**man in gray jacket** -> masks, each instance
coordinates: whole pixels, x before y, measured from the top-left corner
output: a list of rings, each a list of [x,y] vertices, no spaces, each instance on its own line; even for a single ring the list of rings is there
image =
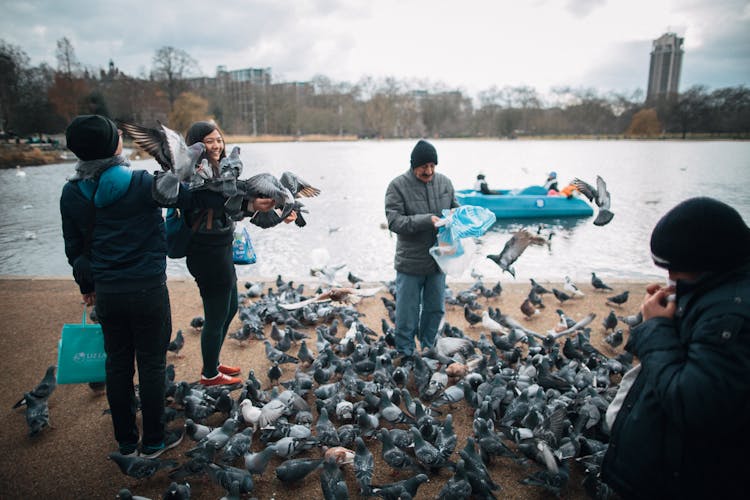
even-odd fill
[[[385,194],[385,210],[390,230],[398,235],[394,265],[396,272],[396,349],[405,356],[411,356],[416,348],[415,335],[419,339],[421,348],[428,348],[434,345],[438,327],[444,313],[445,276],[429,253],[429,249],[436,243],[437,226],[442,210],[458,207],[452,183],[446,176],[434,171],[438,162],[436,149],[428,141],[420,140],[411,152],[411,169],[391,181]]]

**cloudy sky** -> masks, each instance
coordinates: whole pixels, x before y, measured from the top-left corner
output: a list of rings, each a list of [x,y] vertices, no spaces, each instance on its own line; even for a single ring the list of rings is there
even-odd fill
[[[336,81],[355,82],[364,76],[385,77],[439,83],[471,93],[494,87],[529,85],[542,92],[558,86],[624,92],[646,89],[651,41],[669,30],[685,37],[681,90],[700,84],[713,88],[750,84],[750,1],[742,0],[229,0],[207,1],[185,0],[3,0],[0,38],[25,50],[34,65],[45,62],[55,66],[56,41],[65,36],[72,42],[78,61],[91,68],[105,67],[111,58],[128,75],[148,74],[155,50],[168,45],[184,50],[198,61],[202,75],[214,76],[217,64],[231,69],[271,67],[274,81],[305,81],[320,73]]]

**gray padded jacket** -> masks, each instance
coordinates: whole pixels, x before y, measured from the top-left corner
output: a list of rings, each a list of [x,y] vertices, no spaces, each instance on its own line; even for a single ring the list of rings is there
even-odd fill
[[[442,210],[458,207],[453,186],[450,180],[444,175],[437,172],[429,183],[418,180],[411,169],[403,174],[393,179],[386,190],[385,199],[385,211],[389,230],[397,234],[397,243],[394,264],[394,268],[399,272],[417,275],[427,275],[441,271],[429,253],[429,248],[435,244],[437,232],[432,223],[431,215],[442,216]]]

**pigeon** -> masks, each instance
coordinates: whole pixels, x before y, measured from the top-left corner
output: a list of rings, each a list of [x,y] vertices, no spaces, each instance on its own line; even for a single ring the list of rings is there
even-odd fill
[[[173,481],[168,487],[165,491],[162,497],[162,500],[189,500],[191,493],[191,488],[188,483],[180,484]]]
[[[418,470],[410,455],[395,445],[391,436],[387,429],[382,428],[379,432],[378,436],[382,444],[381,455],[385,462],[394,469],[394,473],[406,468]]]
[[[629,291],[627,290],[623,292],[614,296],[608,297],[607,299],[607,303],[611,303],[615,304],[619,306],[623,304],[628,300],[629,296]]]
[[[228,466],[220,466],[214,463],[209,463],[206,468],[207,473],[213,482],[228,491],[232,490],[235,482],[239,483],[239,493],[251,493],[254,487],[254,483],[251,475],[246,470]]]
[[[278,181],[289,190],[295,198],[301,197],[316,197],[321,193],[320,189],[314,187],[293,173],[285,170]]]
[[[424,483],[428,481],[428,475],[421,473],[410,478],[393,483],[382,485],[373,485],[371,489],[372,494],[386,500],[397,500],[407,498],[415,498],[419,487]],[[408,494],[405,498],[404,494]]]
[[[202,142],[198,142],[188,147],[180,134],[158,122],[158,128],[149,128],[131,123],[119,121],[117,126],[132,137],[135,143],[154,158],[164,171],[170,171],[175,173],[181,182],[188,181],[194,174],[196,164],[205,151],[205,146]]]
[[[524,229],[522,229],[512,235],[510,240],[506,243],[500,254],[491,254],[486,256],[515,278],[515,271],[512,265],[530,244],[538,245],[542,245],[546,244],[546,240],[541,237],[533,235]]]
[[[150,498],[137,495],[133,495],[133,493],[127,488],[122,488],[117,494],[115,498],[119,500],[151,500]]]
[[[465,463],[463,459],[459,459],[456,465],[456,472],[445,484],[438,493],[437,499],[444,500],[470,498],[472,494],[472,488],[465,470]]]
[[[491,318],[488,311],[483,311],[482,316],[482,326],[491,332],[496,333],[503,333],[508,330],[495,320]]]
[[[320,482],[324,500],[337,500],[349,498],[347,486],[342,473],[334,458],[328,457],[323,461],[323,469],[320,475]]]
[[[252,474],[260,475],[264,474],[270,460],[275,454],[275,450],[274,446],[269,446],[257,452],[248,451],[243,455],[244,459],[245,468]]]
[[[468,305],[464,305],[464,317],[471,326],[473,326],[483,321],[481,316],[473,312],[472,312]]]
[[[361,436],[357,436],[355,440],[355,454],[353,464],[356,479],[360,489],[360,495],[365,497],[369,496],[374,467],[374,457],[365,444]]]
[[[538,293],[534,287],[532,287],[529,292],[527,298],[532,305],[538,308],[545,308],[545,305],[543,303],[542,295]]]
[[[609,210],[611,202],[610,194],[607,190],[606,183],[601,177],[597,175],[596,180],[596,188],[576,177],[571,183],[590,201],[594,201],[599,208],[599,211],[593,225],[603,226],[609,223],[615,215]]]
[[[23,398],[26,404],[26,409],[25,413],[27,424],[29,428],[29,436],[33,437],[39,434],[45,428],[50,427],[49,418],[48,397],[36,397],[30,392],[26,392]]]
[[[222,464],[229,465],[249,451],[252,444],[252,438],[254,430],[252,427],[247,427],[240,432],[233,435],[226,444],[223,449],[222,455],[220,460]]]
[[[595,290],[613,290],[612,288],[605,283],[598,277],[596,275],[593,271],[591,274],[591,283]]]
[[[527,297],[521,305],[520,309],[527,319],[531,319],[536,315],[540,314],[539,310],[534,307],[531,302]]]
[[[273,362],[272,366],[268,370],[267,374],[269,381],[272,386],[278,383],[282,375],[282,371],[277,362]]]
[[[280,350],[272,346],[268,340],[264,340],[266,356],[271,362],[275,362],[281,364],[289,363],[298,364],[299,360],[295,357],[287,354]]]
[[[577,286],[572,280],[569,276],[564,276],[564,284],[563,288],[564,288],[566,292],[570,293],[573,298],[583,298],[584,294]]]
[[[123,474],[138,479],[143,479],[151,477],[160,469],[168,467],[175,467],[179,464],[173,460],[164,460],[154,459],[137,456],[124,456],[118,452],[114,452],[109,454],[108,458],[116,463]]]
[[[290,459],[283,462],[275,469],[275,473],[278,479],[285,483],[299,481],[305,478],[312,472],[320,468],[323,463],[323,459],[317,458],[299,458],[295,459]]]
[[[610,313],[604,319],[602,323],[605,329],[605,331],[614,330],[618,323],[618,319],[614,311],[615,310],[610,310]]]
[[[250,218],[250,222],[263,228],[267,228],[277,224],[282,221],[296,208],[298,208],[295,204],[295,198],[292,192],[270,173],[259,173],[247,179],[237,180],[237,188],[244,198],[269,198],[275,200],[275,208],[267,212],[257,212]]]
[[[334,287],[313,297],[300,302],[289,304],[279,304],[279,306],[287,310],[294,310],[302,308],[311,304],[331,301],[335,303],[350,305],[358,303],[362,297],[369,297],[374,295],[380,291],[383,287],[376,287],[364,289],[345,287]]]
[[[618,320],[626,324],[631,328],[643,322],[643,318],[642,314],[639,310],[637,314],[625,316],[617,316]]]
[[[51,394],[55,389],[57,385],[56,378],[56,365],[50,365],[47,369],[44,376],[37,386],[29,392],[36,400],[44,399],[48,399]],[[14,404],[12,408],[15,409],[27,404],[25,393],[22,398]]]
[[[441,454],[437,448],[425,440],[418,429],[414,427],[410,428],[414,441],[414,450],[415,456],[418,462],[431,470],[435,470],[450,465],[451,463],[446,457]]]
[[[570,299],[571,299],[571,296],[564,292],[553,287],[552,291],[555,296],[557,299],[561,304]]]
[[[540,295],[542,295],[546,293],[550,293],[550,291],[541,285],[532,278],[530,278],[531,287],[534,292]]]
[[[604,340],[613,348],[618,347],[623,341],[623,337],[624,333],[622,329],[618,329],[613,331],[610,335],[606,336]]]
[[[173,352],[177,357],[183,357],[179,353],[182,348],[183,348],[184,344],[184,337],[181,329],[178,329],[174,339],[170,342],[167,348],[169,352]]]
[[[204,318],[201,316],[195,316],[190,322],[190,326],[195,329],[198,330],[202,328],[205,322]]]

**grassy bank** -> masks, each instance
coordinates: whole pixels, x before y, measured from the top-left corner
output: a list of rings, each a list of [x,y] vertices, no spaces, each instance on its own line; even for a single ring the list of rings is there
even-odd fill
[[[23,144],[0,144],[0,168],[14,168],[17,166],[28,166],[43,165],[65,161],[67,158],[63,156],[66,150],[56,149],[45,149],[33,145]]]

